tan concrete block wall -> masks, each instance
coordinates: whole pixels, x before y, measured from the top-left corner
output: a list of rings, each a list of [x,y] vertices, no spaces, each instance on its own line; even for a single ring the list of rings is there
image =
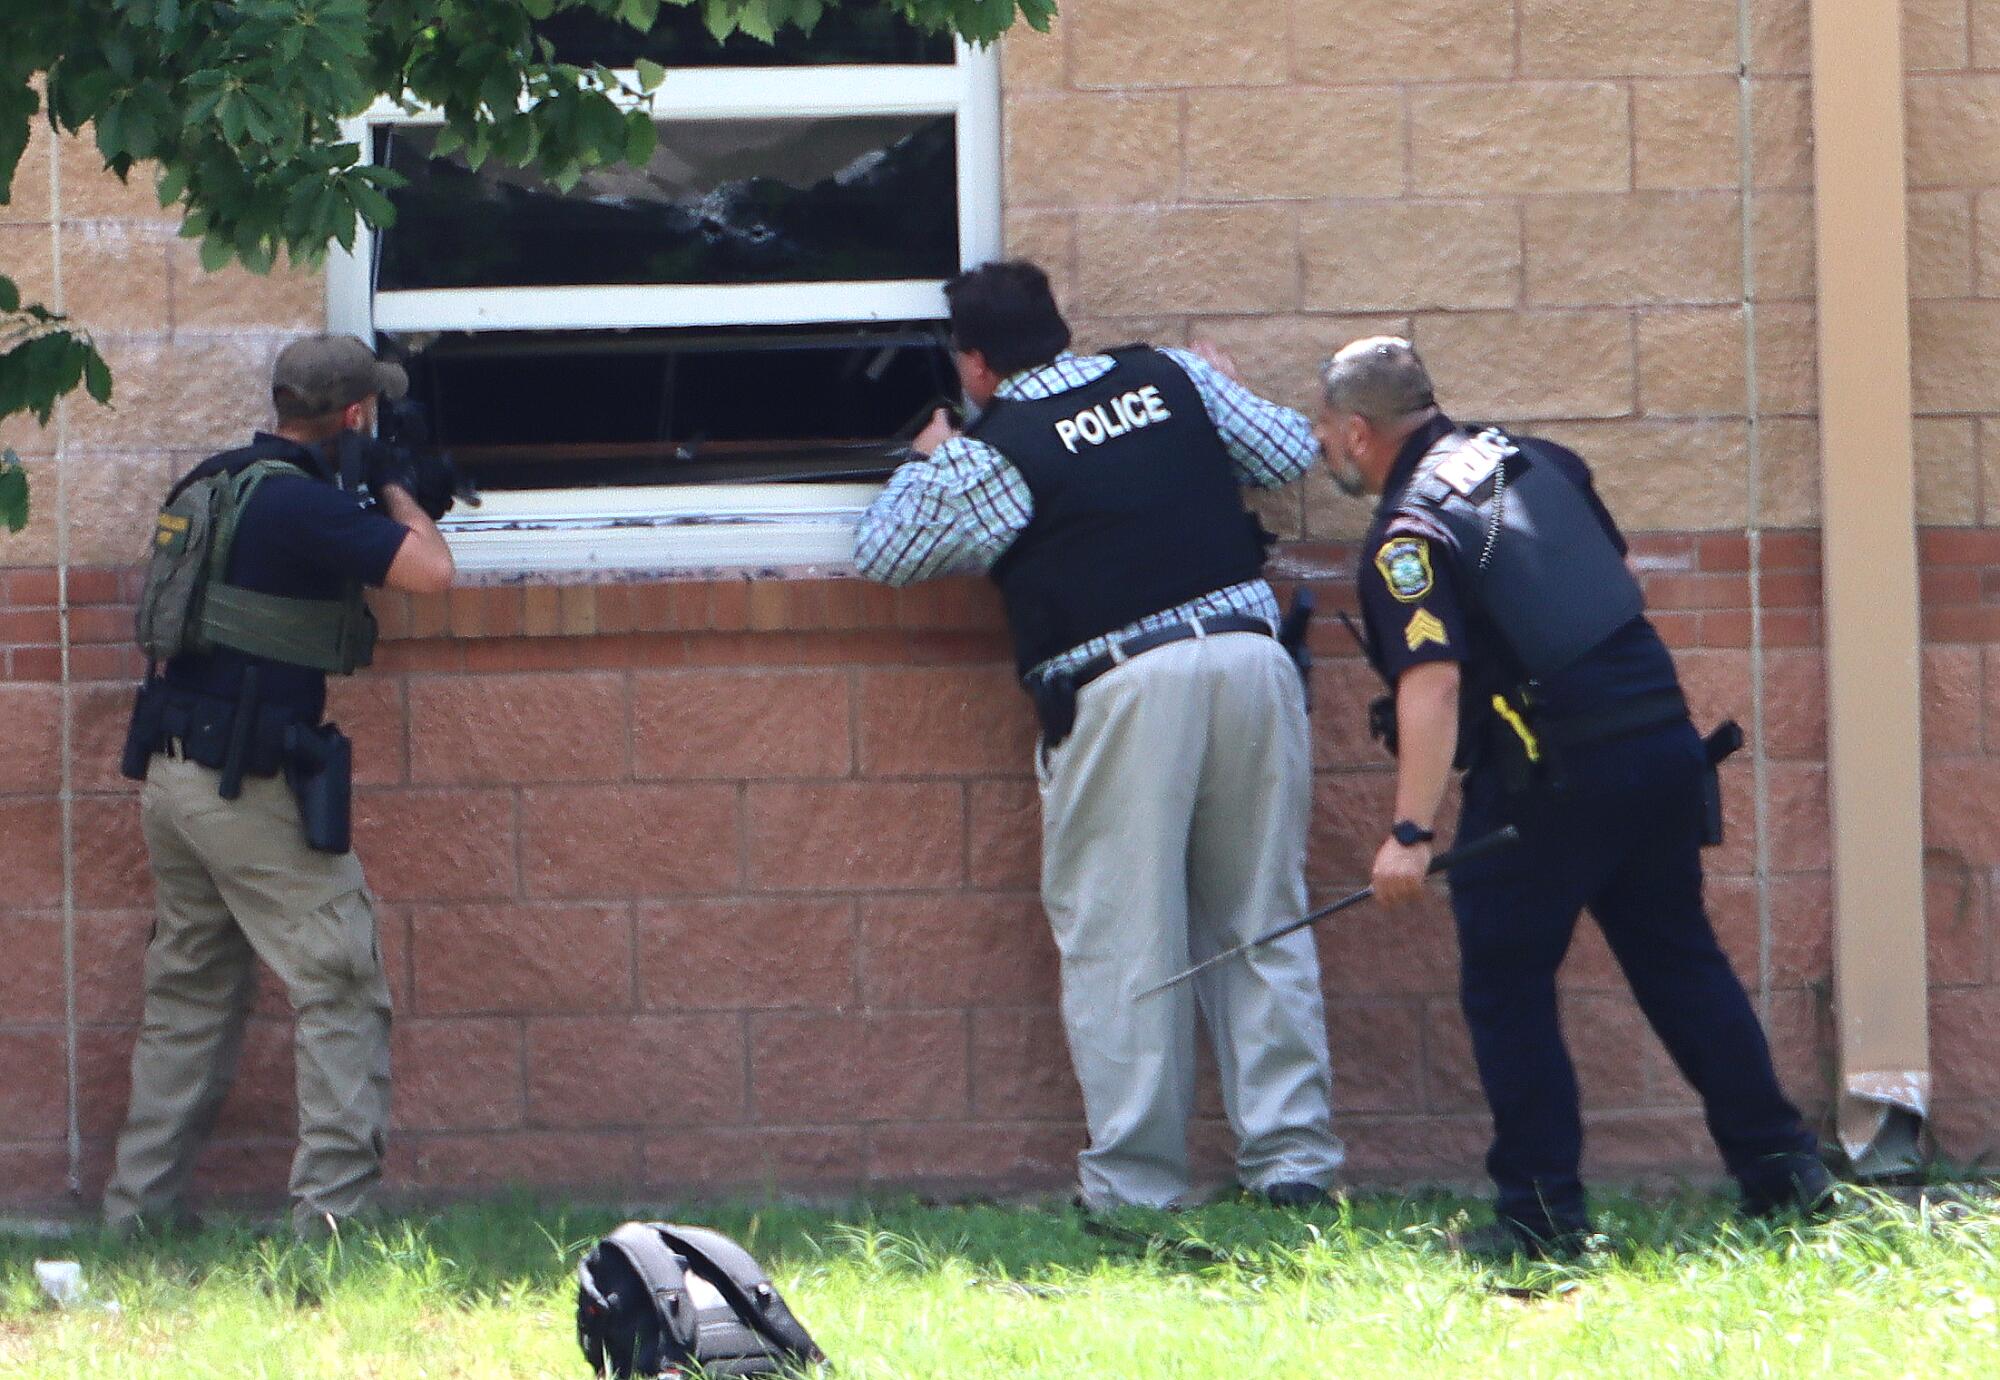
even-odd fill
[[[101,408],[78,395],[46,429],[18,417],[0,425],[0,441],[28,456],[34,516],[26,532],[11,538],[0,533],[0,567],[47,565],[58,556],[57,515],[66,514],[60,549],[72,564],[125,564],[140,556],[158,494],[173,474],[267,421],[269,361],[289,334],[324,328],[324,288],[319,274],[282,268],[263,278],[235,267],[213,275],[201,270],[194,243],[178,238],[178,220],[158,207],[151,169],[138,169],[124,185],[104,171],[94,146],[79,138],[53,139],[39,122],[29,151],[14,179],[11,204],[0,208],[0,272],[16,279],[27,297],[64,312],[92,335],[114,371],[114,401]]]
[[[1589,421],[1602,445],[1631,444],[1634,453],[1595,455],[1620,518],[1636,530],[1738,529],[1773,518],[1757,510],[1773,484],[1751,479],[1766,462],[1807,471],[1774,486],[1784,521],[1817,513],[1800,441],[1816,435],[1809,84],[1805,72],[1806,0],[1758,0],[1750,7],[1747,117],[1734,0],[1698,0],[1667,8],[1634,0],[1442,0],[1389,8],[1346,0],[1260,0],[1236,5],[1070,0],[1053,35],[1014,34],[1004,44],[1010,190],[1006,241],[1023,254],[1052,247],[1054,275],[1086,337],[1130,338],[1151,324],[1168,344],[1203,335],[1242,345],[1253,384],[1276,397],[1310,403],[1313,364],[1358,332],[1410,329],[1431,360],[1447,405],[1462,414],[1548,428]],[[1971,291],[1981,224],[1970,192],[1926,208],[1924,279]],[[1264,504],[1312,539],[1352,538],[1364,522],[1362,505],[1312,493]],[[1971,25],[1961,13],[1954,47],[1948,4],[1931,1],[1925,49],[1969,55]],[[1692,448],[1664,474],[1652,468],[1667,435]],[[1959,391],[1984,387],[1983,366],[1965,365]],[[1961,337],[1982,329],[1956,316],[1947,325]]]
[[[2000,500],[1988,478],[1995,468],[1993,419],[2000,418],[2000,190],[2000,75],[1991,70],[2000,57],[2000,7],[1986,0],[1968,6],[1955,0],[1904,0],[1904,25],[1911,257],[1910,271],[1913,390],[1919,421],[1916,433],[1917,498],[1920,523],[1961,525],[2000,523]]]

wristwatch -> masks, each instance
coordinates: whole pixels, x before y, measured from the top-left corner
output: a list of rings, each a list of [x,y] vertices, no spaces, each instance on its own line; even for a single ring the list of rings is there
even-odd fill
[[[1419,844],[1433,842],[1436,836],[1434,831],[1426,829],[1407,819],[1399,819],[1392,825],[1389,834],[1400,846],[1409,847]]]

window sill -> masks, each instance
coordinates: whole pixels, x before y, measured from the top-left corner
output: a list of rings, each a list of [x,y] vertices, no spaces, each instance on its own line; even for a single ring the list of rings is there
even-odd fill
[[[441,524],[463,577],[478,583],[511,583],[542,577],[615,574],[677,577],[793,573],[851,574],[855,525],[880,486],[872,484],[774,484],[492,493],[477,508],[460,507]]]

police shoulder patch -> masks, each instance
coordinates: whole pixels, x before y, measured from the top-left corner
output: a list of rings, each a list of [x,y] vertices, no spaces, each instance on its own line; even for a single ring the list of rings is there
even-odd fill
[[[1406,603],[1420,600],[1431,591],[1434,582],[1429,547],[1427,541],[1411,536],[1396,536],[1385,542],[1375,555],[1375,563],[1390,593],[1398,600]]]

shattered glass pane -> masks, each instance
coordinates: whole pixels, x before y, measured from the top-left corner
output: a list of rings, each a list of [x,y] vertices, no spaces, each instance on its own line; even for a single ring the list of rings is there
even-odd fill
[[[839,64],[951,64],[954,60],[954,47],[948,34],[927,34],[885,6],[841,6],[824,14],[808,35],[790,24],[779,30],[772,44],[737,33],[718,43],[707,30],[698,6],[666,5],[649,34],[642,34],[615,19],[586,11],[569,10],[535,24],[536,33],[552,42],[558,61],[629,69],[642,57],[667,67],[796,66]]]
[[[658,151],[643,170],[623,164],[592,170],[567,196],[528,170],[487,163],[476,172],[459,156],[431,157],[435,131],[422,125],[377,128],[375,157],[410,180],[392,195],[398,221],[378,237],[379,290],[611,284],[727,284],[944,278],[959,269],[955,119],[946,115],[751,120],[692,120],[661,123]]]

